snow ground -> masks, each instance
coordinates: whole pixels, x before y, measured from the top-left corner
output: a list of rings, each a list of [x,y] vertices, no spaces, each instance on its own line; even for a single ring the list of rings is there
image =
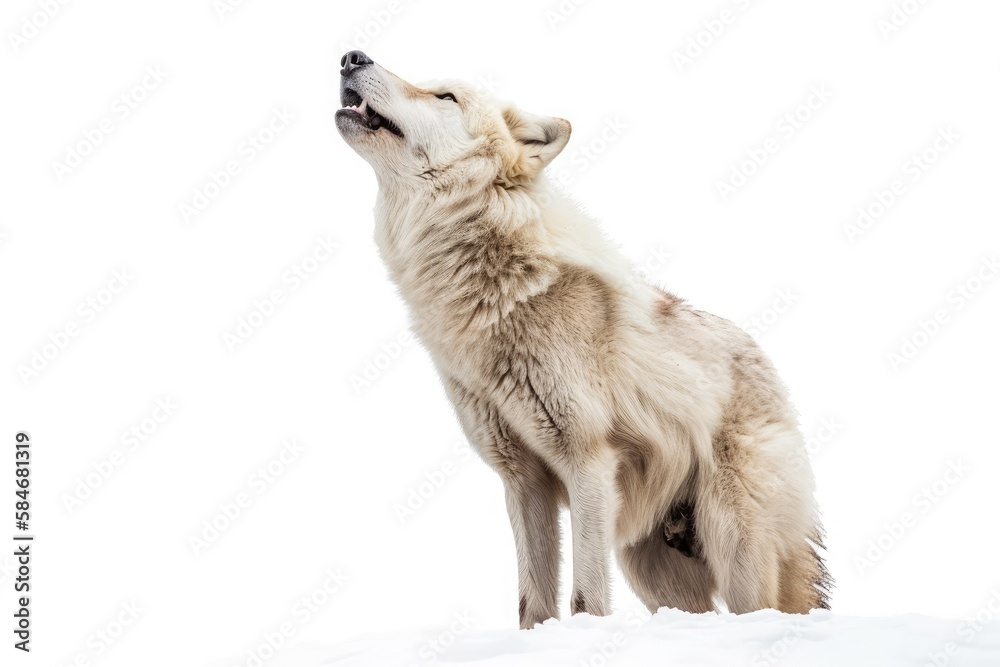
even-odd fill
[[[953,620],[914,615],[874,618],[843,617],[827,612],[814,612],[807,616],[792,616],[769,610],[740,616],[708,614],[696,615],[665,609],[654,615],[632,611],[601,618],[581,614],[561,621],[550,621],[530,631],[471,632],[459,616],[451,626],[416,634],[375,637],[333,645],[304,645],[283,650],[262,664],[271,667],[309,667],[331,665],[350,667],[413,667],[426,665],[496,667],[551,667],[559,664],[574,667],[688,666],[707,665],[762,667],[882,667],[911,666],[1000,667],[1000,620]],[[989,618],[995,615],[986,613],[979,618]]]

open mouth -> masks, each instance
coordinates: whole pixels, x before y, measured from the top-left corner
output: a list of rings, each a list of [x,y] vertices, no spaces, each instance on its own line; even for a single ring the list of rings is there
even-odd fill
[[[346,87],[342,89],[341,101],[344,106],[336,113],[343,116],[351,118],[373,131],[384,129],[400,137],[404,136],[400,128],[390,120],[376,111],[359,93],[352,89]]]

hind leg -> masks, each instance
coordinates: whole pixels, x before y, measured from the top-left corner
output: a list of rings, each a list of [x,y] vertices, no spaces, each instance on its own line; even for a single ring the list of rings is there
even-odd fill
[[[651,534],[632,545],[619,549],[617,553],[619,564],[626,579],[633,590],[650,611],[654,612],[661,607],[671,607],[694,613],[702,613],[715,610],[713,599],[715,580],[706,564],[697,557],[684,555],[679,550],[667,545],[664,535],[655,529]]]
[[[770,530],[767,510],[737,476],[735,472],[720,467],[717,479],[698,501],[696,508],[696,519],[706,561],[716,576],[720,595],[732,613],[745,613],[766,608],[777,608],[779,604],[780,556],[780,539]]]

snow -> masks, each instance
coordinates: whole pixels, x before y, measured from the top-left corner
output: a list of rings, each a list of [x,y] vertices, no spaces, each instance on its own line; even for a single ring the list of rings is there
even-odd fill
[[[997,667],[1000,663],[1000,624],[994,611],[984,607],[980,619],[954,620],[911,615],[871,618],[842,616],[819,610],[804,617],[768,610],[743,615],[721,614],[690,614],[664,608],[654,615],[634,610],[603,618],[582,614],[559,621],[551,620],[529,631],[511,630],[467,633],[470,623],[459,614],[450,625],[415,633],[380,637],[374,636],[342,644],[307,644],[281,650],[262,664],[268,667],[310,667],[329,664],[346,667],[421,667],[425,665],[496,667],[550,667],[557,664],[575,667],[602,667],[711,665],[765,667],[774,665],[820,667],[877,667],[918,666]]]

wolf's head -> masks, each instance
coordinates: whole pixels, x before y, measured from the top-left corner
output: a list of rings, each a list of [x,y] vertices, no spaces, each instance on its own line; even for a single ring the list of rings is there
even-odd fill
[[[362,52],[353,51],[343,56],[341,75],[341,108],[336,115],[336,124],[341,135],[350,146],[371,164],[382,184],[449,186],[456,183],[466,188],[493,183],[508,186],[529,184],[562,150],[570,138],[571,126],[567,120],[526,113],[509,104],[501,103],[471,85],[459,82],[437,83],[424,88],[412,85],[378,65]]]

